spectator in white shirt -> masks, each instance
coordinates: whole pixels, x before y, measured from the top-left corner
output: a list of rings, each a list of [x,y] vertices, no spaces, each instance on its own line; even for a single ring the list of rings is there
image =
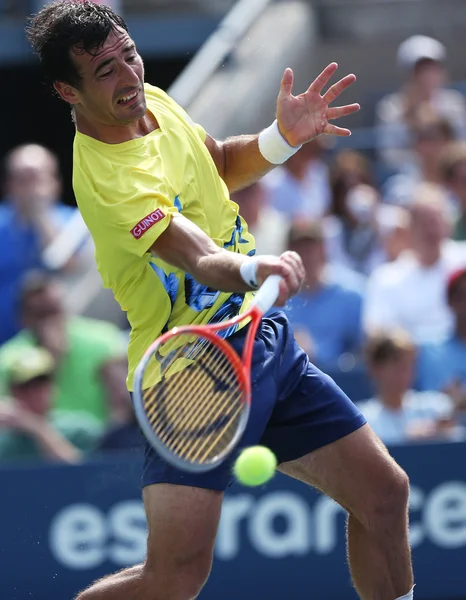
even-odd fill
[[[258,181],[243,189],[235,192],[231,195],[231,199],[239,205],[240,210],[240,214],[245,220],[248,225],[248,229],[255,239],[257,254],[281,255],[286,249],[289,226],[289,222],[286,216],[275,209],[268,201],[268,193],[261,181]]]
[[[444,438],[451,439],[461,435],[461,429],[455,426],[453,419],[454,407],[449,397],[439,392],[417,392],[412,389],[416,356],[416,351],[409,335],[401,330],[393,330],[392,332],[374,334],[369,338],[366,348],[366,358],[368,370],[373,381],[376,393],[374,397],[358,405],[377,435],[387,444],[393,444],[422,439]]]
[[[269,202],[275,209],[284,214],[291,220],[301,219],[310,220],[317,220],[328,212],[330,204],[330,191],[328,167],[322,157],[322,138],[318,138],[305,145],[283,165],[278,167],[265,176],[262,181],[267,190]]]
[[[399,46],[397,59],[399,68],[405,73],[405,83],[401,90],[386,96],[376,106],[376,123],[379,127],[378,132],[378,143],[381,155],[386,165],[398,170],[412,160],[411,143],[409,128],[413,115],[422,104],[426,104],[439,116],[447,118],[460,136],[464,136],[466,119],[466,103],[460,92],[446,88],[447,74],[445,66],[446,50],[443,44],[437,40],[426,36],[416,35],[406,40]]]
[[[447,221],[445,194],[443,190],[431,184],[422,184],[416,190],[414,199],[409,209],[410,219],[411,248],[391,263],[379,266],[370,277],[367,286],[363,318],[365,332],[375,329],[387,329],[399,327],[407,331],[417,343],[435,342],[444,338],[450,333],[452,325],[452,315],[445,296],[445,283],[450,272],[466,264],[466,244],[449,240],[450,227]]]

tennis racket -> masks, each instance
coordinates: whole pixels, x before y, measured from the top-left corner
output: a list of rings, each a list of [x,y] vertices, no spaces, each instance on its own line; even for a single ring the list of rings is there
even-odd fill
[[[166,461],[178,468],[191,472],[206,472],[216,467],[231,453],[241,438],[247,424],[250,410],[251,392],[250,370],[255,336],[263,314],[273,306],[279,295],[280,276],[271,274],[258,290],[251,306],[245,313],[223,322],[198,326],[193,325],[176,327],[159,337],[147,350],[137,366],[135,373],[133,397],[136,415],[142,430],[150,444]],[[219,333],[245,321],[250,321],[241,357]],[[158,373],[154,379],[154,368]]]

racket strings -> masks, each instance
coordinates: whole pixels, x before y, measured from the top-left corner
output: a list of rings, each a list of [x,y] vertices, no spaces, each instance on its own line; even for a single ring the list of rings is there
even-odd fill
[[[215,377],[220,380],[220,379],[224,378],[224,385],[230,384],[235,380],[235,375],[231,373],[231,366],[226,358],[222,368],[215,364],[214,360],[210,359],[210,364],[204,360],[202,362],[203,368],[208,372],[215,372]],[[205,378],[205,373],[201,370],[197,370],[197,374],[193,369],[191,372],[192,379],[185,377],[183,382],[182,380],[182,387],[178,391],[179,402],[182,403],[186,401],[184,397],[189,388],[193,388],[200,383],[200,379],[204,378],[204,383],[206,386],[211,384],[211,380]],[[146,410],[149,418],[156,407],[155,399],[156,401],[157,391],[154,391],[146,403],[146,407],[150,403],[154,404],[151,410]],[[174,403],[172,408],[176,408],[176,404]],[[169,365],[173,364],[173,360]]]
[[[182,422],[185,429],[185,439],[189,438],[188,433],[191,427],[195,427],[199,432],[199,428],[206,427],[209,422],[219,416],[218,414],[213,415],[210,411],[211,406],[207,403],[200,407],[199,412],[191,411],[186,413],[185,410],[180,410],[182,402],[177,402],[176,407],[178,410],[177,415],[171,422],[172,427],[179,427]],[[226,396],[224,403],[218,402],[218,412],[227,408],[230,402],[229,396]],[[202,389],[197,393],[202,394]],[[151,424],[154,425],[154,424],[151,420]]]
[[[229,446],[236,433],[244,406],[243,401],[244,385],[232,361],[222,349],[206,338],[198,337],[193,341],[193,335],[179,334],[179,347],[161,361],[162,382],[144,391],[143,398],[147,417],[154,432],[158,438],[175,456],[191,462],[206,463],[213,459]]]

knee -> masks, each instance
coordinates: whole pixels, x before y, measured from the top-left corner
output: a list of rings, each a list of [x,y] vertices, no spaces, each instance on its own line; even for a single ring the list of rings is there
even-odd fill
[[[406,513],[409,500],[409,478],[405,471],[393,461],[391,467],[386,474],[384,484],[380,487],[382,488],[378,495],[382,496],[380,500],[383,508],[391,512],[402,513]]]
[[[146,600],[193,600],[198,597],[209,577],[212,565],[212,552],[201,553],[189,556],[168,557],[163,562],[157,561],[152,564],[147,563],[144,570],[145,590],[153,590],[153,596],[149,594]]]
[[[212,556],[210,552],[200,554],[188,562],[181,561],[175,566],[176,574],[176,578],[180,580],[181,586],[180,593],[177,599],[182,600],[193,600],[198,597],[209,577],[212,566]]]
[[[370,501],[366,505],[365,518],[366,524],[370,529],[385,530],[402,527],[407,527],[407,521],[409,497],[409,479],[404,470],[394,462],[387,468],[381,471],[377,480],[373,482],[372,492],[365,497]]]

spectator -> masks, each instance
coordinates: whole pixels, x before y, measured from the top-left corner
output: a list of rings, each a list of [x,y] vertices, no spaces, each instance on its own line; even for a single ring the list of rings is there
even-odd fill
[[[9,396],[0,402],[0,461],[44,459],[73,463],[77,462],[84,452],[92,448],[101,430],[94,420],[88,418],[86,414],[72,413],[54,413],[51,409],[51,402],[53,394],[53,375],[55,366],[52,355],[44,349],[39,347],[24,349],[11,354],[6,375],[6,383]]]
[[[366,360],[369,373],[373,381],[377,396],[358,405],[377,435],[387,444],[401,443],[417,439],[450,437],[460,432],[453,425],[453,404],[447,396],[438,392],[419,392],[412,389],[416,356],[415,346],[408,335],[400,329],[391,332],[374,334],[369,337],[366,347]]]
[[[324,226],[329,262],[341,264],[366,276],[375,266],[383,262],[384,256],[378,230],[378,220],[379,198],[378,193],[371,184],[371,176],[369,164],[362,154],[351,151],[342,151],[336,158],[331,168],[331,183],[332,197],[331,214],[324,219]]]
[[[437,344],[426,345],[421,348],[418,364],[418,387],[422,390],[438,390],[449,394],[466,416],[466,267],[452,273],[448,279],[447,288],[447,297],[449,305],[454,315],[455,324],[454,333],[446,340]]]
[[[328,168],[321,156],[323,148],[323,138],[319,137],[304,146],[282,166],[276,168],[264,177],[263,182],[268,194],[270,204],[281,213],[287,215],[290,220],[303,218],[307,220],[319,219],[328,212],[330,205],[330,192]]]
[[[399,327],[407,331],[417,343],[436,342],[447,336],[451,330],[452,316],[446,300],[444,291],[447,274],[453,269],[466,264],[466,244],[448,240],[449,229],[446,217],[445,202],[445,194],[441,189],[431,184],[423,184],[417,188],[413,202],[410,207],[410,225],[411,249],[403,253],[392,263],[379,266],[369,278],[366,295],[363,320],[365,329],[368,333],[373,329],[388,329]]]
[[[44,266],[43,253],[56,237],[65,223],[75,215],[79,215],[77,209],[65,206],[59,202],[61,187],[58,162],[55,156],[42,146],[30,144],[15,148],[6,158],[4,187],[6,195],[4,202],[0,205],[0,278],[1,282],[0,293],[0,344],[6,341],[19,331],[20,325],[15,311],[17,295],[22,277],[29,270]],[[77,267],[76,260],[71,259],[63,266],[64,270],[72,270]]]
[[[444,183],[452,197],[452,204],[456,206],[458,213],[455,220],[452,237],[458,241],[466,241],[466,143],[462,142],[449,144],[443,155],[441,162],[441,169]]]
[[[26,349],[38,345],[48,350],[53,356],[57,366],[54,376],[55,390],[53,405],[55,409],[84,412],[105,424],[108,418],[108,388],[102,365],[112,359],[118,359],[125,353],[126,347],[122,332],[110,323],[73,316],[69,316],[64,312],[61,290],[58,282],[48,275],[40,272],[33,272],[26,277],[21,291],[20,306],[21,321],[24,327],[18,334],[0,348],[0,374],[4,371],[6,358],[13,349]]]
[[[335,367],[342,353],[358,354],[361,346],[361,312],[362,296],[359,291],[333,279],[326,264],[324,239],[322,227],[317,223],[308,223],[300,222],[293,225],[290,230],[288,247],[301,256],[306,273],[305,285],[301,293],[291,299],[287,305],[289,318],[293,326],[299,342],[317,364],[326,368]]]
[[[446,88],[447,73],[445,68],[446,50],[443,44],[430,37],[415,35],[406,40],[398,47],[398,66],[406,74],[406,80],[402,89],[383,98],[376,107],[376,123],[379,127],[378,134],[378,143],[384,163],[397,171],[412,160],[412,153],[408,150],[412,146],[409,131],[414,115],[421,105],[429,106],[438,116],[448,119],[459,136],[463,136],[465,132],[466,114],[466,105],[463,97],[459,92]]]
[[[258,181],[247,187],[232,194],[231,199],[239,204],[241,215],[245,220],[248,225],[248,229],[254,236],[256,243],[256,248],[257,254],[264,254],[279,255],[286,250],[286,239],[288,227],[287,216],[278,211],[268,202],[267,191],[262,183]]]
[[[137,421],[125,382],[127,371],[127,361],[125,357],[118,360],[114,360],[104,366],[110,387],[109,402],[109,414],[110,412],[109,424],[97,446],[98,452],[107,452],[137,450],[142,450],[145,445],[145,439],[140,430]]]
[[[404,205],[412,200],[414,188],[420,183],[428,182],[440,185],[443,184],[443,176],[441,166],[441,158],[447,147],[454,139],[454,132],[449,120],[437,116],[430,111],[420,111],[412,127],[413,141],[413,163],[405,166],[402,172],[392,176],[385,183],[383,187],[383,194],[386,201],[392,204]],[[455,209],[455,204],[451,202],[451,212]]]

